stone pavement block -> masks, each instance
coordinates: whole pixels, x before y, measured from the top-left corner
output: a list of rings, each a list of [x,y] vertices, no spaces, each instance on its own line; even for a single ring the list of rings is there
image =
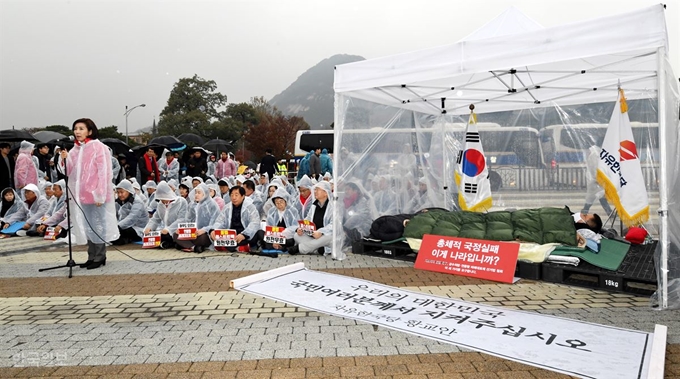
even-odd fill
[[[167,353],[165,354],[152,354],[146,359],[146,363],[160,363],[158,364],[167,363],[172,363],[177,362],[181,354],[177,353]]]
[[[306,352],[308,352],[304,349],[298,348],[296,349],[275,350],[275,353],[274,358],[303,358],[306,356]]]
[[[367,348],[365,347],[338,347],[337,350],[337,354],[339,357],[352,356],[350,357],[368,355]]]
[[[213,361],[240,361],[242,358],[244,353],[242,352],[230,351],[218,351],[220,352],[216,352],[212,353],[210,360]]]
[[[206,361],[210,360],[213,354],[214,353],[205,352],[203,353],[197,352],[195,353],[182,353],[177,361],[180,362],[191,362]]]
[[[109,365],[113,363],[117,357],[118,356],[85,356],[81,362],[80,364],[83,365]]]
[[[314,350],[306,350],[306,357],[325,357],[336,356],[337,352],[335,348],[326,348],[322,347],[322,348]]]
[[[378,347],[367,347],[367,354],[373,356],[394,355],[398,354],[399,353],[396,346],[382,346]]]
[[[190,362],[182,362],[178,363],[162,363],[157,366],[154,372],[157,373],[162,373],[183,372],[187,372],[190,367],[191,367],[192,363]]]
[[[271,373],[271,379],[295,379],[304,378],[306,374],[306,370],[303,368],[284,368],[280,369],[273,369]]]
[[[245,360],[251,360],[270,359],[274,359],[275,357],[275,350],[273,349],[262,349],[264,350],[249,351],[245,351],[243,354],[242,359]]]
[[[173,346],[172,346],[169,352],[170,353],[178,353],[182,354],[191,353],[196,353],[200,350],[201,346],[202,345],[187,345],[178,344]]]
[[[141,348],[138,352],[138,354],[143,355],[149,355],[151,356],[167,354],[169,352],[170,348],[169,346],[155,346],[151,345],[153,346],[147,346],[141,347]]]
[[[133,364],[144,363],[150,356],[150,354],[137,354],[133,355],[121,355],[117,357],[113,364]]]
[[[341,373],[340,371],[340,367],[311,367],[306,369],[306,378],[335,378],[340,377]]]

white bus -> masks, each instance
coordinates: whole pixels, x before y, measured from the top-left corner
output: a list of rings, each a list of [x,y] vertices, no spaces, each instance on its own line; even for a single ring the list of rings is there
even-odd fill
[[[464,146],[466,123],[446,123],[443,128],[445,138],[442,138],[442,128],[438,126],[417,129],[411,128],[389,128],[352,129],[342,130],[342,146],[353,156],[369,151],[368,158],[373,166],[396,165],[400,156],[406,152],[415,155],[419,166],[423,166],[424,160],[435,159],[431,153],[442,150],[442,143],[446,144],[446,149],[454,154],[449,158],[455,160],[455,153]],[[545,164],[538,131],[528,127],[503,127],[495,123],[478,123],[477,126],[490,170],[490,177],[494,190],[504,185],[513,186],[516,181],[516,175],[504,175],[502,169],[515,168],[543,169]],[[306,130],[297,132],[295,147],[296,159],[300,159],[315,147],[327,148],[331,153],[334,140],[333,130]],[[422,147],[419,152],[414,146]]]
[[[549,163],[551,167],[585,167],[590,146],[601,147],[607,130],[608,124],[574,124],[572,125],[552,125],[540,130],[540,138],[545,162]],[[635,142],[642,166],[654,166],[654,162],[658,162],[659,156],[658,123],[647,123],[631,122]]]

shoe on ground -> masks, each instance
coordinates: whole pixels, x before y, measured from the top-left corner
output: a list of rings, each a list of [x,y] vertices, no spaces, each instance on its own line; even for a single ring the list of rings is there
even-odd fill
[[[78,265],[81,268],[86,268],[93,263],[95,262],[92,260],[87,260],[86,262]]]
[[[237,247],[237,251],[242,253],[246,253],[250,252],[250,248],[249,245],[242,245],[244,246],[239,246]]]
[[[87,270],[96,269],[102,266],[105,266],[106,263],[105,260],[103,261],[97,262],[93,262],[85,268],[89,269]]]
[[[68,240],[67,237],[62,237],[64,238],[59,238],[55,239],[52,243],[56,245],[61,244],[68,244]]]
[[[299,247],[297,245],[287,248],[288,254],[292,255],[296,255],[300,253],[299,251]]]
[[[17,236],[21,236],[22,237],[27,235],[27,231],[25,230],[18,230],[16,233]]]
[[[40,236],[40,233],[34,230],[28,230],[30,231],[26,231],[26,235],[31,237],[35,237]]]
[[[168,249],[172,247],[170,242],[168,241],[162,241],[159,247],[162,249]]]
[[[204,252],[204,246],[196,245],[194,247],[194,252],[198,254],[200,254]]]

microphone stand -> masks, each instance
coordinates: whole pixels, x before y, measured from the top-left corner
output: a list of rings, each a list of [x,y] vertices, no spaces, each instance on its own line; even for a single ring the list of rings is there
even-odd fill
[[[66,197],[65,202],[66,200],[67,223],[69,228],[67,234],[68,234],[69,258],[65,265],[56,266],[47,268],[43,268],[38,270],[40,272],[56,269],[68,267],[69,269],[69,274],[68,278],[72,278],[72,269],[77,265],[73,259],[72,249],[71,232],[72,227],[71,224],[71,215],[69,203],[69,189],[68,185],[69,181],[68,174],[68,170],[66,164],[66,158],[63,158],[64,170],[64,177],[66,189],[65,193]]]

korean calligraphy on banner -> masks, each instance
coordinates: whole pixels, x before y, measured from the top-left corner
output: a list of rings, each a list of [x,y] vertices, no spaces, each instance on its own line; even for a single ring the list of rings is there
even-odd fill
[[[178,240],[193,240],[197,238],[196,231],[196,223],[179,223],[177,231],[178,236],[177,237]]]
[[[493,241],[450,237],[433,235],[424,235],[422,243],[416,259],[415,268],[424,270],[454,274],[508,283],[513,282],[519,249],[519,243]]]
[[[304,269],[299,269],[261,278],[254,282],[242,279],[245,284],[234,285],[238,290],[280,301],[307,309],[382,326],[403,332],[457,345],[530,365],[578,377],[628,379],[639,378],[638,374],[649,364],[652,334],[535,313],[485,305],[405,290],[351,277]]]
[[[236,247],[237,245],[236,238],[235,240],[237,234],[236,230],[230,229],[216,229],[215,234],[214,247]]]

